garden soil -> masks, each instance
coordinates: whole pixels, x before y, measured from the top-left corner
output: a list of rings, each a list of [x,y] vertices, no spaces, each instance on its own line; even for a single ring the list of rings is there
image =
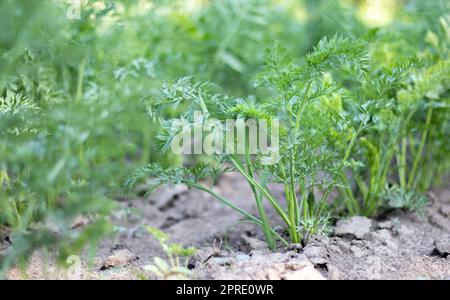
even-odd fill
[[[133,279],[152,278],[146,267],[152,264],[155,256],[165,257],[157,241],[145,230],[147,225],[157,227],[170,235],[171,241],[198,248],[198,253],[188,262],[194,279],[330,279],[334,280],[349,279],[450,279],[450,187],[435,189],[427,193],[430,201],[422,217],[402,211],[391,212],[376,220],[358,217],[341,220],[334,224],[330,236],[314,236],[305,248],[295,244],[275,251],[268,250],[259,229],[250,223],[244,222],[241,216],[204,193],[178,185],[160,189],[147,199],[120,199],[120,208],[111,216],[117,232],[114,236],[104,240],[93,262],[88,264],[87,256],[72,258],[73,267],[65,270],[52,263],[39,252],[34,255],[26,271],[14,269],[9,272],[8,279],[63,279],[67,278],[84,279]],[[230,173],[221,177],[214,190],[242,208],[257,213],[251,191],[239,175]],[[275,185],[271,187],[274,195],[282,200],[283,194],[281,187]],[[273,224],[282,224],[276,215],[269,215]],[[167,278],[178,277],[172,274]],[[80,222],[79,227],[85,223]]]

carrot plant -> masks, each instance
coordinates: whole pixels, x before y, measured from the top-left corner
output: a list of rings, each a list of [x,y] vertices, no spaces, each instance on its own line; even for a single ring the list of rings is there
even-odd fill
[[[226,205],[240,213],[249,220],[261,226],[269,247],[274,249],[276,240],[288,243],[274,228],[267,216],[265,202],[267,201],[283,222],[289,234],[289,241],[293,243],[306,243],[310,235],[324,230],[328,224],[327,213],[327,201],[331,192],[338,184],[337,180],[345,165],[339,158],[339,153],[332,147],[340,137],[340,128],[347,126],[348,118],[332,109],[325,109],[324,98],[330,97],[339,90],[339,84],[331,80],[327,74],[329,70],[344,69],[359,73],[365,68],[366,57],[363,43],[339,36],[330,39],[324,38],[301,62],[296,63],[288,57],[285,50],[278,44],[267,54],[265,67],[259,76],[258,84],[269,90],[267,97],[261,104],[255,103],[252,98],[244,99],[234,99],[214,92],[210,85],[198,83],[189,78],[182,78],[175,82],[164,86],[158,99],[147,102],[147,110],[152,117],[157,118],[164,109],[186,103],[186,111],[181,114],[179,118],[161,120],[166,129],[159,135],[161,149],[168,150],[177,134],[184,130],[189,130],[200,123],[205,124],[210,120],[239,119],[245,121],[252,119],[266,120],[271,124],[276,118],[283,125],[278,128],[270,125],[269,132],[279,129],[279,143],[276,156],[266,157],[261,150],[255,154],[250,153],[251,144],[248,133],[246,135],[245,150],[237,154],[214,153],[213,157],[215,174],[226,169],[224,163],[231,165],[232,170],[239,172],[248,183],[253,193],[258,212],[258,217],[236,206],[209,188],[198,181],[212,170],[206,166],[191,168],[164,169],[156,165],[151,165],[138,170],[128,179],[128,184],[133,184],[147,177],[153,178],[155,185],[165,184],[170,182],[181,183],[208,193]],[[275,182],[284,185],[285,199],[277,199],[268,188],[268,184]],[[218,131],[220,125],[215,124],[204,132],[216,139],[216,143],[225,143]],[[201,120],[195,117],[196,109],[203,113]],[[329,132],[338,132],[333,137]]]
[[[413,66],[414,60],[408,60],[392,67],[376,70],[372,73],[365,73],[361,85],[355,94],[355,106],[359,112],[354,115],[363,117],[353,123],[351,138],[345,151],[344,161],[350,159],[353,151],[358,152],[354,155],[366,168],[361,168],[357,165],[353,168],[349,179],[345,169],[341,171],[341,181],[345,187],[341,187],[340,191],[347,208],[350,214],[360,214],[373,215],[380,207],[381,195],[388,181],[388,175],[404,123],[403,115],[397,111],[392,95],[407,76],[408,72]],[[352,178],[357,187],[352,188]]]
[[[412,105],[411,121],[414,125],[407,128],[402,141],[404,167],[404,173],[401,187],[408,190],[427,191],[431,186],[439,184],[439,180],[449,168],[448,144],[450,115],[449,109],[450,63],[449,53],[450,45],[450,15],[444,15],[439,18],[439,26],[433,31],[427,31],[424,40],[427,45],[423,54],[424,67],[415,72],[410,85],[405,89],[398,92],[398,99],[407,105]],[[407,146],[410,152],[405,153]]]
[[[448,170],[448,152],[443,149],[448,124],[448,96],[449,76],[448,45],[448,36],[441,35],[441,41],[435,33],[427,32],[427,39],[434,44],[432,51],[428,50],[419,58],[405,58],[381,67],[373,66],[372,71],[365,74],[356,98],[356,107],[366,115],[365,122],[354,122],[352,136],[345,159],[353,157],[366,167],[353,169],[350,173],[345,172],[340,176],[345,187],[339,189],[349,214],[361,214],[372,216],[376,214],[386,205],[385,198],[397,199],[395,207],[400,206],[400,195],[404,195],[405,208],[412,207],[411,201],[416,200],[418,205],[423,207],[423,198],[419,193],[426,191],[430,186],[430,180],[435,176],[440,177],[442,170]],[[434,153],[441,158],[441,169],[428,160]],[[442,32],[448,32],[448,24],[445,18],[441,18]],[[429,138],[429,134],[435,134],[434,140]],[[432,119],[438,114],[438,121]],[[411,193],[417,193],[413,198]]]

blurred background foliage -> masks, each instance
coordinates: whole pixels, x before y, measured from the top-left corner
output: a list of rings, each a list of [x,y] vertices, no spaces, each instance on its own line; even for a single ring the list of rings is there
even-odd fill
[[[225,93],[239,97],[254,93],[254,76],[261,67],[266,49],[277,39],[293,57],[301,58],[324,36],[330,37],[337,33],[367,40],[372,59],[382,66],[390,66],[403,57],[418,56],[432,61],[448,56],[445,49],[439,50],[439,34],[444,35],[439,18],[449,13],[449,0],[235,0],[81,0],[81,7],[76,6],[77,1],[53,0],[0,0],[0,7],[0,169],[0,227],[14,241],[10,251],[0,261],[3,268],[22,261],[36,248],[59,249],[62,258],[88,244],[93,254],[101,236],[114,232],[107,218],[121,192],[123,178],[137,166],[155,161],[168,165],[181,163],[179,158],[161,156],[153,151],[152,142],[157,129],[146,116],[141,99],[150,95],[162,82],[184,76],[215,83]],[[448,124],[436,118],[437,126],[447,126],[432,134],[441,135],[438,155],[448,152]],[[75,219],[81,215],[89,216],[90,224],[82,229],[73,229]],[[258,100],[267,91],[256,90]],[[440,118],[448,121],[448,112]],[[68,18],[79,12],[79,18]]]

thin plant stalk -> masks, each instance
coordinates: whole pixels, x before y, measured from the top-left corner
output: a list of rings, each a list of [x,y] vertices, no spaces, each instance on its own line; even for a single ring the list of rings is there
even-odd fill
[[[258,192],[253,184],[250,184],[256,202],[259,215],[262,223],[262,227],[265,237],[270,249],[275,249],[275,243],[271,229],[272,229],[266,213],[261,199],[261,194]],[[252,178],[254,178],[251,162],[251,158],[249,152],[249,140],[247,137],[245,148],[245,159],[249,176]]]
[[[264,195],[274,208],[281,217],[286,224],[286,225],[290,226],[290,222],[288,217],[283,209],[270,193],[257,182],[251,177],[247,173],[245,169],[237,158],[233,156],[230,156],[231,160],[240,173],[244,176],[249,183],[253,185]]]
[[[411,189],[415,183],[419,163],[422,158],[422,155],[427,138],[431,121],[433,110],[432,108],[429,108],[427,114],[425,128],[422,134],[421,140],[416,154],[414,158],[414,159],[411,171],[409,175],[409,178],[407,186],[408,189]]]
[[[397,163],[399,167],[399,179],[401,188],[405,188],[406,186],[406,170],[407,166],[406,164],[407,146],[407,141],[406,137],[404,137],[401,142],[401,146],[398,146],[397,153]]]

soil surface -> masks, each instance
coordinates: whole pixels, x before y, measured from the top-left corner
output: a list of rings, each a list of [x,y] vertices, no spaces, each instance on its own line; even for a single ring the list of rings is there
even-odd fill
[[[155,256],[164,257],[163,251],[156,240],[147,231],[145,225],[157,227],[167,233],[173,242],[196,247],[199,252],[189,261],[190,277],[196,279],[450,279],[450,187],[435,189],[427,194],[430,201],[423,217],[400,211],[395,211],[378,220],[356,217],[338,221],[333,227],[333,233],[329,236],[315,236],[305,248],[296,245],[280,248],[274,252],[267,249],[259,228],[243,221],[241,216],[204,193],[178,185],[160,189],[147,199],[129,199],[120,202],[120,207],[111,218],[117,229],[115,236],[104,240],[93,263],[88,267],[84,258],[71,257],[73,266],[67,270],[58,267],[38,253],[34,255],[25,273],[13,268],[7,278],[52,279],[78,278],[83,279],[132,279],[155,278],[148,270]],[[221,177],[214,190],[242,208],[257,214],[251,191],[238,174],[228,174]],[[275,196],[282,200],[282,189],[278,186],[270,186]],[[276,215],[270,215],[273,224],[282,224]],[[171,273],[165,277],[172,278],[180,275]]]

